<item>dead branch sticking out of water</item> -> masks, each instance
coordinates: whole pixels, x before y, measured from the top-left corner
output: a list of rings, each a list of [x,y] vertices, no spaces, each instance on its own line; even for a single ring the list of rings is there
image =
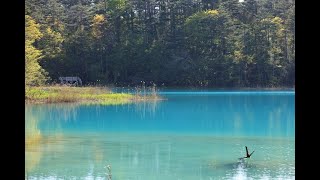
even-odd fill
[[[112,180],[111,166],[112,165],[108,165],[104,168],[107,168],[107,174],[106,172],[107,178],[108,180]]]

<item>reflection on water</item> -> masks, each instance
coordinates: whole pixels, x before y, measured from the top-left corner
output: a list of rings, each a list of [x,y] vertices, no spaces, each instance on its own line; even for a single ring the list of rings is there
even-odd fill
[[[294,96],[290,95],[272,96],[248,96],[182,95],[169,94],[166,101],[110,106],[54,105],[46,105],[26,106],[26,174],[29,179],[106,179],[106,165],[112,165],[112,180],[123,179],[247,179],[295,179],[294,124]],[[245,146],[255,152],[250,159],[238,162],[238,158],[245,155]]]
[[[41,132],[39,128],[38,127],[38,123],[39,119],[31,112],[30,108],[26,107],[25,112],[25,116],[26,120],[25,125],[25,157],[26,157],[25,161],[25,165],[26,169],[25,168],[26,173],[30,172],[35,166],[39,164],[42,155],[42,151],[39,151],[38,147],[39,147],[41,139]]]
[[[236,139],[232,138],[217,138],[202,136],[175,136],[134,134],[115,133],[98,135],[88,134],[84,136],[80,134],[75,134],[65,137],[59,141],[50,141],[40,146],[44,152],[41,162],[33,171],[29,173],[29,177],[47,176],[49,174],[53,174],[59,177],[104,177],[106,172],[105,165],[111,165],[114,179],[176,179],[180,178],[185,179],[223,179],[227,179],[241,177],[249,177],[255,179],[263,175],[273,178],[279,177],[285,175],[292,179],[294,178],[294,153],[291,149],[295,148],[293,140],[279,139],[256,139],[240,138]],[[250,159],[243,162],[238,162],[238,158],[245,154],[243,144],[249,143],[256,152]],[[274,145],[274,141],[279,141],[275,144]]]

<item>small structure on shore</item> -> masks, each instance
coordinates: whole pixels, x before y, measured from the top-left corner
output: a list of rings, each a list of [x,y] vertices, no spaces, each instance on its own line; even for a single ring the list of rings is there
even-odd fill
[[[78,85],[82,85],[82,80],[78,77],[59,77],[60,83],[62,84],[73,85],[77,86]]]

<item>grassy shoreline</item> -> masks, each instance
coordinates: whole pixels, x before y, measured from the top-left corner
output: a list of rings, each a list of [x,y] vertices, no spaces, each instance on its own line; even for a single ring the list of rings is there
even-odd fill
[[[58,86],[44,86],[42,87],[26,87],[25,92],[25,103],[30,104],[37,104],[60,103],[71,103],[92,104],[109,105],[126,104],[140,101],[157,100],[161,99],[155,94],[144,96],[136,94],[122,93],[115,93],[105,87],[80,87]]]
[[[91,104],[110,105],[125,104],[143,101],[158,100],[162,99],[157,95],[156,91],[148,95],[142,95],[142,89],[138,89],[139,93],[133,93],[135,94],[127,93],[115,93],[106,87],[78,87],[62,86],[56,85],[58,86],[52,86],[30,87],[26,87],[25,92],[25,104],[38,104],[61,103],[70,103]],[[293,88],[283,88],[241,88],[241,90],[289,90],[296,90]],[[202,89],[196,88],[189,88],[192,90],[200,90]],[[211,90],[224,90],[223,89],[214,88],[216,89]],[[230,90],[240,89],[235,88]]]

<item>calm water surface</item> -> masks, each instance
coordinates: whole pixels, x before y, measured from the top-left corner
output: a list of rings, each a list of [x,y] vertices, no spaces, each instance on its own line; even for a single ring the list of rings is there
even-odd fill
[[[27,105],[25,110],[26,124],[25,174],[27,179],[108,179],[106,165],[111,165],[112,180],[183,180],[240,179],[295,179],[295,91],[178,91],[171,91],[158,92],[165,100],[153,102],[112,106],[80,105],[71,104]],[[256,150],[250,159],[241,162],[237,158],[245,156],[245,146],[248,146],[250,152]]]

